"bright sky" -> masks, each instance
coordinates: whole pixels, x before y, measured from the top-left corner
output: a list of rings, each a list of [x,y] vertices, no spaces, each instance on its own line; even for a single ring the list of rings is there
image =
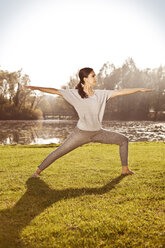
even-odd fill
[[[0,63],[1,69],[13,71],[23,68],[23,72],[29,75],[31,80],[31,85],[36,85],[59,88],[68,82],[71,75],[75,73],[83,67],[92,67],[98,73],[103,64],[108,61],[116,66],[121,66],[128,57],[132,57],[139,68],[153,68],[161,65],[165,65],[165,31],[164,27],[165,21],[165,0],[23,0],[0,0]]]

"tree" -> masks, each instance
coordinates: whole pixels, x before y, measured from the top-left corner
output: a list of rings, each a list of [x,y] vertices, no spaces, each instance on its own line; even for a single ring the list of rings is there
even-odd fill
[[[100,89],[104,89],[106,87],[108,89],[113,89],[116,83],[115,81],[111,80],[111,77],[113,77],[113,75],[115,80],[115,73],[114,74],[115,70],[115,66],[114,65],[109,63],[110,62],[108,62],[104,64],[100,70],[97,76],[98,81],[97,83],[97,87]]]
[[[30,99],[31,95],[31,91],[30,91],[23,86],[28,85],[29,85],[30,81],[29,76],[25,74],[23,76],[22,70],[20,70],[16,72],[11,72],[0,70],[0,118],[3,119],[24,118],[36,118],[34,113],[36,112],[30,110],[28,106],[28,100]]]
[[[152,71],[152,75],[150,84],[154,91],[152,95],[151,104],[152,109],[156,112],[155,113],[154,119],[157,120],[162,118],[158,116],[160,115],[162,111],[165,111],[165,67],[160,66],[160,67],[155,69]]]
[[[76,87],[76,86],[79,82],[78,70],[77,73],[76,73],[71,76],[70,75],[70,80],[67,84],[62,86],[63,89],[70,88],[68,89],[72,89]]]

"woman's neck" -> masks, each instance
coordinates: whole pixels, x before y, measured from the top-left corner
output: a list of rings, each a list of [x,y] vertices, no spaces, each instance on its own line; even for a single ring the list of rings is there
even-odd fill
[[[84,89],[83,89],[85,93],[89,96],[92,96],[94,93],[94,91],[91,86],[88,86],[84,85]]]

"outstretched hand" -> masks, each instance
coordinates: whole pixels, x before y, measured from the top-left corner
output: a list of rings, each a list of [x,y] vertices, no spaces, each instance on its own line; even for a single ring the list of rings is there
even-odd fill
[[[148,89],[142,88],[141,87],[140,92],[152,92],[152,89]]]

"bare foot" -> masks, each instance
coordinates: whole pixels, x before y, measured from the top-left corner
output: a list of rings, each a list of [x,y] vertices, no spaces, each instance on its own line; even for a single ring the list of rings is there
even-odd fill
[[[39,177],[39,175],[41,172],[42,171],[38,168],[34,174],[31,176],[35,178],[38,177]]]
[[[122,166],[122,171],[121,175],[132,175],[137,173],[132,172],[134,171],[129,170],[128,166]]]
[[[136,173],[130,170],[125,171],[127,172],[122,172],[121,175],[130,175],[135,174],[136,176]]]
[[[39,174],[36,172],[30,177],[34,177],[35,178],[39,177]]]

